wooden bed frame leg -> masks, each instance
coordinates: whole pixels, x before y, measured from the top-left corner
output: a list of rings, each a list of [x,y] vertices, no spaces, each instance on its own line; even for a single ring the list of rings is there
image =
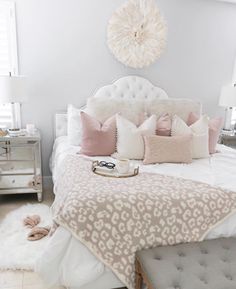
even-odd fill
[[[135,266],[135,289],[142,289],[142,276],[141,274],[139,262],[136,259]]]

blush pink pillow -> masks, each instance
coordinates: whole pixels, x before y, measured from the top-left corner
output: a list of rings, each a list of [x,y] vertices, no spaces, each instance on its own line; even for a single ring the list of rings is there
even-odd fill
[[[172,123],[170,115],[167,113],[168,114],[164,114],[158,119],[157,123],[156,134],[160,136],[170,136],[171,134],[171,129]]]
[[[219,117],[220,118],[215,118],[210,120],[209,123],[209,153],[212,154],[216,153],[216,147],[219,137],[220,133],[223,123],[223,118]],[[189,126],[198,121],[200,117],[195,113],[191,112],[189,115],[187,123]]]
[[[116,120],[115,115],[107,120],[106,120],[104,124],[101,123],[97,120],[86,113],[81,111],[82,138],[81,147],[80,153],[90,156],[106,156],[110,155],[114,153],[116,149]]]
[[[171,137],[155,136],[144,136],[145,147],[145,151],[144,164],[167,163],[192,163],[192,135],[186,135],[184,136],[175,136]]]

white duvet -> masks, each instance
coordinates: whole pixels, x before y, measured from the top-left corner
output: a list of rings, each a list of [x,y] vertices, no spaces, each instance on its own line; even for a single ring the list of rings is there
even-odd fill
[[[70,234],[71,233],[60,226],[53,235],[41,257],[37,262],[36,269],[47,282],[50,286],[57,285],[63,285],[69,287],[81,288],[85,285],[97,279],[109,270],[83,245]],[[167,164],[143,166],[141,162],[137,162],[140,166],[140,171],[165,174],[194,180],[207,183],[214,186],[219,186],[228,189],[236,191],[236,150],[218,144],[218,153],[211,157],[206,159],[196,160],[191,164]],[[69,154],[75,154],[79,152],[80,147],[70,146],[67,141],[67,137],[59,137],[55,142],[51,162],[51,168],[55,184],[59,170],[62,170],[61,163]],[[222,237],[236,236],[236,214],[231,216],[226,220],[215,228],[208,234],[207,239]],[[95,158],[100,159],[114,160],[111,158]]]

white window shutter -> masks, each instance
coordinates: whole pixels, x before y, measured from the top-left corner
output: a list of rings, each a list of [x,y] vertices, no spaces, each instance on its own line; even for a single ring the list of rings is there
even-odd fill
[[[18,75],[18,69],[17,48],[16,28],[15,11],[15,3],[10,1],[1,1],[0,2],[0,75],[9,75],[10,72],[13,75]],[[12,121],[12,112],[10,104],[0,104],[0,128],[7,128],[11,127]]]
[[[17,50],[16,31],[15,10],[15,6],[14,2],[6,1],[0,1],[0,75],[8,75],[10,72],[13,76],[18,74],[17,55]]]

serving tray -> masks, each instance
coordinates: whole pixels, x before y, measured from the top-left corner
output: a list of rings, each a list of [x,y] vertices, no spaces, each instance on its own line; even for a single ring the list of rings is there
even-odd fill
[[[137,176],[139,173],[139,167],[137,167],[133,169],[131,169],[128,173],[124,174],[120,174],[117,170],[116,168],[112,169],[108,169],[98,166],[99,162],[100,161],[93,161],[92,164],[92,169],[93,173],[94,173],[98,175],[106,177],[119,178],[125,178]]]

